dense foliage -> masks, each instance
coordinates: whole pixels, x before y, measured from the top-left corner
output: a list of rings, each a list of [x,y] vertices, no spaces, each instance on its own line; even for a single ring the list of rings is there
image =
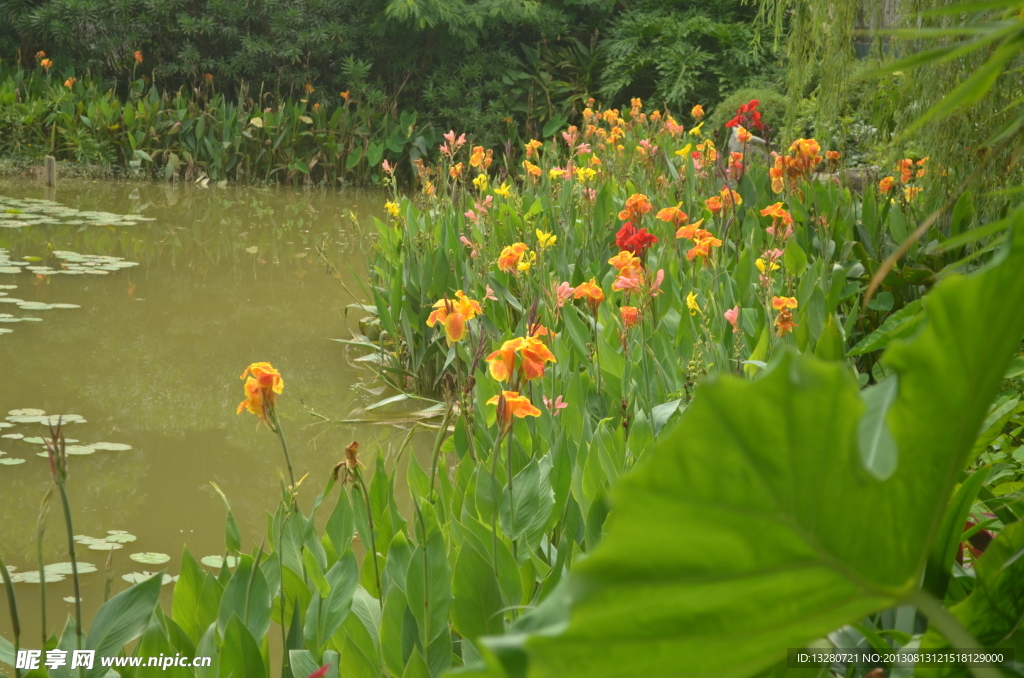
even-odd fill
[[[498,146],[520,131],[538,137],[548,121],[574,118],[590,93],[617,105],[639,95],[678,109],[700,101],[709,105],[748,81],[768,78],[774,60],[758,46],[753,7],[736,0],[711,3],[652,0],[626,4],[610,0],[479,1],[451,0],[325,0],[314,2],[245,2],[234,0],[194,3],[103,0],[0,1],[0,58],[11,67],[38,68],[35,55],[42,50],[51,61],[54,80],[95,79],[101,91],[113,86],[123,98],[134,80],[142,75],[165,91],[206,87],[259,110],[301,98],[320,105],[328,115],[347,102],[356,102],[397,120],[398,112],[418,115],[418,126],[473,128],[480,143]]]

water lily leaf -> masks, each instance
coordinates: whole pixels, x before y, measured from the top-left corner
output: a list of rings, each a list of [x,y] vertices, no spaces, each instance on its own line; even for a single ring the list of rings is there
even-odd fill
[[[78,543],[83,545],[87,545],[95,543],[104,541],[105,540],[95,538],[90,536],[82,535],[74,535],[73,539]]]
[[[75,309],[82,307],[79,305],[67,303],[55,303],[53,304],[49,304],[50,308],[67,309]],[[22,304],[21,308],[25,308]]]
[[[153,577],[156,573],[143,571],[145,572],[134,572],[122,575],[123,580],[134,585],[141,583]],[[165,573],[162,576],[161,585],[166,585],[177,580],[177,577],[173,577]]]
[[[99,451],[124,451],[131,450],[132,446],[127,444],[103,442],[89,444],[93,449]]]
[[[11,575],[11,579],[12,583],[19,583],[40,584],[40,576],[38,570],[33,570]],[[45,583],[54,583],[66,580],[64,576],[56,573],[48,572],[44,570]]]
[[[41,416],[46,414],[45,410],[30,408],[24,408],[20,409],[15,409],[8,412],[8,416]]]
[[[88,544],[88,548],[92,550],[103,551],[107,551],[118,550],[123,548],[122,544],[101,540],[103,541],[98,541]]]
[[[44,567],[44,572],[60,575],[72,575],[72,564],[69,562],[63,562],[46,565]],[[87,574],[97,572],[96,566],[90,563],[79,561],[77,565],[78,574]]]
[[[23,442],[33,444],[37,444],[41,445],[45,444],[45,440],[41,437],[26,437],[22,439]]]
[[[137,537],[134,535],[120,531],[114,531],[105,538],[105,541],[117,544],[122,544],[136,541]]]
[[[95,453],[96,450],[92,447],[87,445],[65,445],[65,453],[69,455],[89,455]]]
[[[143,552],[141,553],[134,553],[129,556],[131,560],[144,564],[155,565],[160,565],[170,561],[170,556],[166,554],[153,552]]]
[[[6,465],[10,466],[17,465],[24,463],[26,460],[22,458],[16,458],[7,457],[3,458],[0,458],[0,465]]]
[[[220,570],[224,563],[224,557],[217,555],[203,557],[200,561],[201,563],[209,567]],[[227,565],[230,569],[236,567],[238,562],[238,558],[234,556],[227,556]]]
[[[55,307],[52,305],[39,302],[28,302],[24,301],[18,304],[19,308],[26,310],[49,310]]]
[[[68,603],[75,603],[77,599],[73,596],[67,596],[62,599],[62,600]],[[79,602],[82,600],[78,598]]]
[[[19,433],[13,433],[11,434],[4,434],[0,437],[8,439],[13,439],[18,440],[24,438],[24,435]]]

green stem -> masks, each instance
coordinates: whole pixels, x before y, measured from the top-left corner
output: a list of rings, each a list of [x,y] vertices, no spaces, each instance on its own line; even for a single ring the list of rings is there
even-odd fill
[[[279,439],[284,455],[289,476],[290,490],[294,492],[296,484],[287,444],[275,408],[270,408],[270,416],[273,429]],[[293,495],[292,500],[292,509],[298,511],[297,499]]]
[[[970,633],[954,615],[950,613],[938,599],[921,588],[910,595],[907,601],[918,608],[956,650],[976,650],[983,647]],[[1002,672],[993,666],[970,666],[969,669],[974,678],[1002,678]]]
[[[440,452],[444,435],[446,431],[454,410],[454,401],[448,400],[443,418],[435,440],[432,455],[430,481],[431,495],[428,500],[434,502],[435,482]]]
[[[75,551],[74,534],[70,506],[64,480],[59,478],[57,485],[61,497],[67,533],[69,555],[72,567],[73,583],[75,600],[76,632],[77,649],[82,649],[81,599],[77,562]]]
[[[499,506],[492,507],[491,525],[492,529],[492,557],[495,576],[499,577],[497,522]],[[497,459],[500,453],[500,449],[501,443],[504,437],[505,431],[501,429],[496,436],[495,444],[491,454],[490,472],[492,480],[496,480],[497,463]]]
[[[515,525],[516,521],[513,488],[513,476],[512,461],[511,457],[512,453],[512,436],[507,436],[506,457],[510,511],[510,528],[511,534],[509,535],[512,543],[513,558],[517,557],[517,543],[514,537],[515,533]]]
[[[20,633],[21,631],[16,599],[10,574],[2,558],[0,558],[0,576],[3,579],[6,591],[9,611],[14,637],[14,654],[16,658],[20,647]],[[19,669],[15,667],[15,678],[20,678],[21,674]]]
[[[48,512],[50,499],[52,495],[53,483],[51,483],[41,503],[37,523],[36,544],[40,583],[41,621],[42,648],[46,646],[47,635],[46,606],[46,591],[45,572],[42,543],[45,530],[45,523]]]
[[[377,553],[375,537],[375,529],[373,521],[372,509],[369,496],[360,472],[356,469],[354,473],[357,473],[356,481],[359,485],[367,516],[370,535],[370,544],[372,553],[371,557],[374,567],[375,582],[376,584],[380,606],[383,607],[383,596],[379,566],[377,559]]]

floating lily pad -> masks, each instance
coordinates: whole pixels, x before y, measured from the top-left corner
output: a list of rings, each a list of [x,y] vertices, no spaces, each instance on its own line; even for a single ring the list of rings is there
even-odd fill
[[[41,444],[39,445],[45,444],[46,441],[41,437],[26,437],[22,439],[24,443],[37,444]]]
[[[44,566],[44,571],[48,574],[53,574],[65,576],[73,574],[71,562],[63,562]],[[77,569],[79,574],[87,574],[97,572],[96,566],[87,562],[77,562]]]
[[[14,426],[14,424],[0,421],[0,429],[6,428],[10,428]]]
[[[131,450],[132,446],[130,445],[119,443],[100,442],[89,444],[93,449],[99,451],[124,451]]]
[[[5,334],[14,332],[13,331],[13,330],[6,328],[0,328],[0,334]]]
[[[155,565],[160,565],[170,561],[170,556],[166,554],[153,552],[144,552],[142,553],[134,553],[129,556],[131,560],[144,564]]]
[[[68,596],[63,598],[64,601],[68,603],[74,603],[76,602],[76,598],[72,596]],[[79,597],[78,601],[80,602],[81,600]]]
[[[96,450],[92,447],[87,445],[65,445],[65,453],[69,455],[79,455],[81,456],[93,454]]]
[[[23,408],[21,409],[15,409],[8,412],[8,416],[40,416],[46,414],[45,410],[38,409],[32,408]]]
[[[6,434],[0,435],[0,437],[8,439],[20,439],[24,438],[24,435],[19,433],[12,433],[10,434]]]
[[[26,310],[48,310],[54,308],[53,305],[37,302],[22,301],[22,302],[18,304],[19,308]]]
[[[215,569],[222,569],[224,562],[224,557],[217,555],[203,557],[200,561],[201,563]],[[230,568],[235,568],[238,562],[238,558],[234,556],[227,556],[227,566]]]
[[[73,539],[77,543],[83,545],[87,545],[103,541],[106,541],[102,539],[97,539],[93,537],[85,535],[74,535]]]
[[[134,535],[129,534],[125,532],[115,531],[117,532],[110,533],[105,540],[110,543],[121,544],[128,543],[136,541],[137,537]]]
[[[11,575],[11,581],[14,583],[21,583],[40,584],[40,575],[38,570],[34,570]],[[44,578],[46,583],[54,583],[64,581],[65,577],[59,574],[44,571]]]
[[[143,582],[152,578],[156,573],[148,572],[132,572],[121,576],[123,580],[132,584],[138,584]],[[162,585],[166,585],[177,580],[177,577],[173,577],[167,574],[163,574],[161,581]]]
[[[122,544],[106,541],[105,539],[88,544],[88,549],[99,551],[107,551],[118,550],[123,548]]]
[[[75,309],[82,307],[79,305],[67,303],[55,303],[50,305],[51,308],[66,309]],[[19,306],[24,309],[24,305]]]
[[[5,457],[0,459],[0,465],[5,465],[9,466],[18,465],[24,463],[26,460],[22,458],[17,458]]]

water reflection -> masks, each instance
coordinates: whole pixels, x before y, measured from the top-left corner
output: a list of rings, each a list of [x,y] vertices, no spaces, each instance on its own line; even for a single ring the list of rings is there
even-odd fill
[[[378,195],[296,190],[67,182],[56,192],[55,201],[73,209],[144,215],[155,220],[126,225],[69,220],[0,229],[0,248],[6,248],[12,261],[35,256],[59,269],[54,250],[121,257],[141,265],[100,275],[35,275],[32,271],[0,275],[0,284],[18,285],[7,293],[27,301],[76,304],[82,308],[32,311],[44,320],[5,325],[15,331],[0,335],[0,356],[6,385],[0,392],[0,417],[15,408],[38,408],[50,413],[76,413],[87,421],[67,426],[67,435],[84,443],[102,441],[129,444],[132,450],[71,457],[69,486],[78,534],[102,537],[110,530],[125,530],[139,538],[114,553],[115,591],[127,586],[119,576],[134,571],[162,569],[133,563],[127,556],[138,551],[170,554],[167,570],[175,575],[183,544],[199,557],[223,551],[223,505],[209,484],[214,480],[227,495],[250,549],[263,538],[267,511],[275,507],[283,461],[275,438],[247,415],[234,415],[243,394],[238,376],[250,361],[270,360],[286,379],[280,414],[291,444],[297,478],[309,472],[304,498],[311,502],[350,439],[360,439],[366,451],[399,446],[407,431],[389,426],[352,428],[322,424],[303,408],[337,419],[380,397],[371,371],[353,364],[344,347],[328,337],[350,337],[359,315],[345,315],[365,271],[366,253],[357,218],[378,212],[383,201]],[[0,437],[0,451],[27,461],[17,466],[0,466],[0,548],[8,562],[23,571],[34,568],[36,514],[50,480],[41,445]],[[83,576],[84,613],[88,618],[101,601],[107,552],[82,550],[80,558],[97,566],[100,572]],[[47,563],[67,561],[57,505],[50,509],[44,556]],[[19,584],[26,638],[38,635],[37,585]],[[48,586],[50,627],[60,624],[70,607],[60,599],[71,595],[70,582]],[[2,180],[0,197],[45,198],[42,188],[34,183]],[[19,424],[0,432],[40,436],[41,424]],[[6,614],[0,614],[0,634],[11,637]],[[336,264],[343,279],[328,274],[327,259]]]

